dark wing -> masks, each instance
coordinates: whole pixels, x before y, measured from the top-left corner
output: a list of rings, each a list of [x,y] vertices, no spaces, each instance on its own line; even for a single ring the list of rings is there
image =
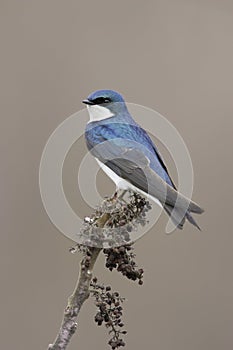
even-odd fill
[[[168,184],[154,171],[150,167],[150,162],[143,152],[138,149],[135,149],[135,143],[132,141],[127,141],[127,147],[121,145],[122,141],[122,140],[114,139],[108,140],[96,146],[91,150],[92,154],[111,169],[119,176],[126,180],[134,186],[158,199],[162,205],[167,205],[173,208],[175,205],[184,216],[187,211],[199,213],[204,211],[195,203],[191,201],[183,195],[177,192],[173,187]]]
[[[172,181],[162,157],[147,132],[138,125],[137,124],[119,123],[113,122],[102,125],[96,125],[92,123],[88,124],[86,131],[86,139],[88,148],[90,149],[97,144],[101,143],[106,140],[111,140],[122,139],[122,147],[126,144],[130,147],[134,147],[135,149],[139,149],[143,151],[150,161],[150,167],[171,186],[176,187]]]
[[[146,141],[149,146],[150,144],[151,149],[152,149],[157,161],[158,161],[160,165],[163,169],[167,176],[170,182],[166,181],[167,182],[173,186],[176,190],[176,187],[173,181],[170,176],[167,168],[165,164],[164,160],[155,144],[154,143],[146,131],[139,126],[137,127],[140,128],[140,133]],[[151,163],[151,165],[153,169],[153,165]]]

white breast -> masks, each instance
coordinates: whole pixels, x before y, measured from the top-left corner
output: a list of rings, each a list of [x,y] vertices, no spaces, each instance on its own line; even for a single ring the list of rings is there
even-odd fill
[[[117,174],[113,171],[107,166],[101,162],[96,158],[95,158],[97,162],[101,168],[111,179],[116,185],[117,189],[121,189],[128,190],[130,187],[130,183],[117,175]]]
[[[101,162],[96,158],[95,158],[97,162],[101,168],[112,180],[116,185],[117,190],[118,189],[127,190],[131,189],[132,191],[140,193],[144,196],[156,203],[161,207],[162,207],[161,203],[156,199],[158,198],[153,197],[147,193],[139,189],[133,185],[131,183],[120,177],[113,171],[107,166]]]

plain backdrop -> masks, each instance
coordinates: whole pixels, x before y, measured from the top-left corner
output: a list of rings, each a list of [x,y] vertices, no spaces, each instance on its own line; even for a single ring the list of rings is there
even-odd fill
[[[1,159],[1,233],[0,237],[1,301],[1,348],[7,350],[46,349],[57,333],[67,298],[73,289],[77,277],[80,255],[72,255],[67,250],[73,243],[61,234],[50,221],[41,203],[38,181],[38,173],[41,154],[48,137],[63,120],[83,107],[81,100],[96,89],[107,88],[121,92],[128,101],[147,106],[160,112],[175,126],[185,140],[192,158],[195,176],[193,199],[207,210],[198,219],[202,232],[187,224],[184,229],[168,237],[164,233],[167,218],[164,214],[156,226],[136,244],[137,261],[145,270],[144,286],[139,286],[115,273],[109,273],[104,267],[104,258],[99,258],[95,272],[100,280],[111,285],[125,297],[125,323],[128,331],[126,348],[130,350],[148,349],[171,350],[210,350],[230,349],[233,345],[232,216],[232,190],[233,64],[233,4],[232,0],[157,0],[145,1],[129,0],[123,1],[39,0],[0,0],[0,67],[1,133],[0,141]],[[108,331],[95,325],[93,319],[95,308],[89,299],[81,310],[77,333],[72,340],[69,350],[107,349]],[[107,195],[112,194],[113,186],[105,175],[100,173],[98,179],[100,190]]]

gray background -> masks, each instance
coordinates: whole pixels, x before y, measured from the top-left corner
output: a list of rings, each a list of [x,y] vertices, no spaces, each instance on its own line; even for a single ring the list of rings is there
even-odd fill
[[[39,0],[0,0],[1,65],[0,69],[1,85],[1,222],[0,262],[1,274],[1,349],[45,349],[55,337],[66,301],[75,283],[80,256],[67,253],[72,242],[60,234],[50,222],[42,206],[38,184],[38,169],[41,154],[46,141],[56,126],[68,116],[82,108],[81,100],[94,90],[101,88],[110,88],[120,91],[127,100],[156,109],[173,123],[185,140],[191,155],[195,171],[194,198],[206,209],[206,213],[197,219],[204,231],[199,232],[187,224],[184,231],[167,236],[163,233],[167,218],[164,214],[154,229],[136,244],[137,260],[145,269],[145,283],[142,288],[114,273],[108,273],[103,266],[103,257],[98,260],[96,272],[100,279],[115,286],[127,299],[125,306],[125,323],[128,330],[127,349],[194,350],[214,350],[231,348],[233,344],[232,221],[232,127],[233,47],[232,43],[233,21],[233,4],[231,0],[207,0],[105,1]],[[106,330],[95,326],[93,319],[94,306],[88,301],[83,308],[79,320],[78,332],[68,349],[108,349]],[[106,184],[106,176],[99,174],[98,179],[100,185]],[[107,182],[106,193],[111,193],[113,187]]]

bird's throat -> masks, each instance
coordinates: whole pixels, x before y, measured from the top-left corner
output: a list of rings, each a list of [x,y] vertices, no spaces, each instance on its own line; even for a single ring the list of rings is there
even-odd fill
[[[107,108],[103,106],[97,105],[88,105],[87,107],[90,118],[90,120],[89,122],[97,121],[101,121],[102,120],[107,119],[114,116],[114,114]]]

